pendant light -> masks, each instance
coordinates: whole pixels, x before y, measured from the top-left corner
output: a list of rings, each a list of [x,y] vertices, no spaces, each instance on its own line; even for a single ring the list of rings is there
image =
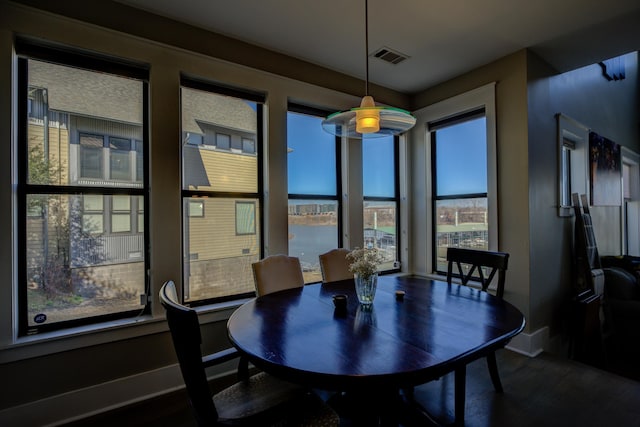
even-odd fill
[[[390,107],[376,106],[373,97],[369,95],[369,64],[368,41],[368,0],[365,0],[365,57],[366,61],[365,94],[360,105],[347,111],[337,112],[330,115],[322,122],[323,130],[340,137],[361,138],[366,134],[368,138],[389,135],[397,135],[410,129],[416,124],[416,119],[407,111],[397,108]]]

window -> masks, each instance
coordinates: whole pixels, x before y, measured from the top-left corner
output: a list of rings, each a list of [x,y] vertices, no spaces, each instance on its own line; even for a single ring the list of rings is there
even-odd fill
[[[131,196],[113,195],[111,198],[111,231],[114,233],[130,232],[131,230],[132,213],[131,206]]]
[[[433,174],[433,203],[435,230],[434,251],[436,272],[446,274],[446,250],[449,246],[488,250],[488,234],[486,120],[483,109],[467,114],[458,116],[430,124]]]
[[[397,176],[398,172],[397,162],[398,156],[398,139],[391,136],[369,138],[365,136],[362,140],[363,161],[364,229],[364,246],[369,247],[376,247],[380,249],[384,257],[383,263],[380,267],[381,271],[397,269],[396,264],[399,260],[398,253],[398,209],[399,203],[398,196],[399,192]]]
[[[190,143],[190,138],[184,140],[182,151],[183,166],[182,171],[184,276],[182,293],[184,301],[191,304],[201,304],[253,295],[255,289],[251,264],[262,257],[262,243],[260,222],[262,206],[262,190],[260,151],[261,127],[264,96],[235,90],[184,77],[181,80],[181,117],[183,135],[205,135],[205,141],[210,141],[215,134],[215,150],[210,143],[194,145]],[[232,150],[232,141],[240,142],[244,137],[257,142],[258,150],[248,153]]]
[[[572,152],[575,152],[576,146],[575,142],[568,139],[563,139],[560,159],[561,163],[561,167],[562,179],[565,184],[561,186],[560,199],[560,206],[567,207],[571,206],[571,196],[572,192],[571,181],[571,169],[572,157]]]
[[[622,146],[622,173],[623,202],[622,211],[623,243],[622,253],[626,255],[636,256],[640,256],[640,216],[640,155]]]
[[[339,173],[340,169],[339,139],[322,130],[321,122],[327,113],[296,105],[290,105],[287,117],[288,173],[288,209],[289,255],[300,259],[306,284],[322,280],[318,256],[331,249],[341,247],[340,210],[339,194],[341,185]]]
[[[251,154],[255,154],[256,150],[255,149],[255,141],[252,139],[246,138],[242,138],[242,151],[245,153]]]
[[[131,182],[135,173],[136,177],[134,181],[139,183],[142,181],[144,160],[142,142],[124,138],[110,136],[79,133],[80,156],[79,167],[80,173],[80,178],[86,178],[106,181],[117,180]],[[104,162],[106,157],[108,164],[108,174],[105,174]],[[105,149],[105,140],[108,141]]]
[[[557,120],[559,157],[558,168],[559,173],[558,182],[558,192],[559,196],[558,215],[563,217],[573,215],[573,205],[571,197],[572,193],[584,194],[588,195],[588,183],[589,181],[587,163],[588,163],[588,128],[567,116],[562,114],[557,114],[556,118]]]
[[[200,200],[191,200],[188,205],[188,215],[191,217],[204,217],[204,201]]]
[[[432,105],[416,112],[418,119],[426,124],[426,159],[430,172],[427,178],[425,213],[427,227],[424,231],[427,242],[427,256],[424,260],[425,273],[446,274],[446,251],[448,246],[469,247],[479,249],[498,250],[497,183],[496,129],[495,110],[495,82]]]
[[[81,154],[80,163],[81,178],[103,178],[103,136],[80,134],[80,152]]]
[[[24,335],[137,315],[149,309],[139,296],[147,294],[147,262],[143,216],[146,191],[144,157],[147,138],[147,87],[148,71],[136,65],[32,44],[18,39],[16,46],[18,57],[18,101],[19,121],[18,144],[18,243],[19,257],[18,304],[19,334]],[[134,223],[139,224],[136,233],[132,233]]]
[[[121,138],[111,137],[109,138],[110,166],[110,178],[113,180],[121,180],[130,181],[131,177],[130,156],[132,141],[127,139]]]
[[[184,132],[184,143],[186,144],[197,145],[202,145],[204,140],[204,143],[210,143],[210,141],[206,139],[203,135],[195,133],[189,132]]]
[[[89,234],[102,234],[104,231],[104,223],[103,218],[104,212],[103,195],[85,195],[82,200],[83,204],[82,227],[83,232]]]
[[[143,142],[135,139],[135,163],[136,167],[135,172],[135,181],[140,184],[143,180],[144,174],[144,155]]]
[[[231,139],[230,135],[220,133],[216,133],[216,147],[219,149],[224,150],[228,150],[232,147],[230,143]]]
[[[236,202],[236,235],[251,235],[256,233],[255,210],[255,202]]]
[[[95,195],[84,195],[82,202],[82,230],[86,233],[93,234],[128,233],[135,229],[140,233],[144,233],[144,199],[139,196],[133,197],[126,195],[115,195],[111,196]],[[105,218],[105,212],[110,212],[109,216]],[[137,222],[139,226],[133,226]]]

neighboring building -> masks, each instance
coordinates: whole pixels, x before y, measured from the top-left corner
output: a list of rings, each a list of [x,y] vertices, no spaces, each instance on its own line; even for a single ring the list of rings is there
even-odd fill
[[[28,127],[30,183],[72,186],[143,188],[145,154],[143,149],[142,100],[136,81],[30,60],[29,71]],[[89,287],[100,294],[107,293],[136,301],[144,289],[144,196],[85,194],[80,196],[54,195],[31,201],[28,219],[29,279],[32,287],[42,286],[45,277],[52,276],[53,262],[69,271],[69,289],[76,291]],[[256,114],[246,102],[228,97],[214,109],[205,97],[191,96],[183,104],[184,186],[189,189],[256,192],[257,160],[255,127],[247,128],[246,123],[256,123],[244,118]],[[255,202],[216,197],[215,202],[204,199],[191,199],[185,205],[184,246],[189,251],[184,258],[188,287],[184,292],[194,298],[202,294],[207,298],[215,297],[216,271],[238,264],[249,264],[259,258],[258,230],[258,208]],[[250,278],[239,285],[240,292],[254,289]],[[118,96],[124,92],[134,102],[122,103]],[[220,290],[228,295],[228,287]]]
[[[142,92],[137,81],[34,60],[29,60],[28,130],[29,183],[55,186],[143,188],[143,171]],[[96,194],[51,194],[30,198],[30,210],[27,222],[29,254],[27,264],[31,286],[37,287],[56,281],[55,288],[80,294],[120,296],[133,301],[132,309],[137,308],[138,294],[144,293],[144,200],[142,196],[120,195],[102,195],[97,189]],[[65,320],[65,314],[56,313],[50,320]],[[130,102],[122,102],[121,93],[126,93]]]

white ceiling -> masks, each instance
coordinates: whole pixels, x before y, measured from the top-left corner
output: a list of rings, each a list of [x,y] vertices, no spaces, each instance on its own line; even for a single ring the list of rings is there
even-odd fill
[[[640,49],[640,0],[628,0],[369,0],[369,55],[384,46],[408,55],[409,59],[395,66],[375,58],[369,60],[369,81],[407,94],[416,92],[524,48],[529,48],[562,72]],[[365,79],[365,0],[179,0],[116,0],[122,3],[314,63],[361,79]]]

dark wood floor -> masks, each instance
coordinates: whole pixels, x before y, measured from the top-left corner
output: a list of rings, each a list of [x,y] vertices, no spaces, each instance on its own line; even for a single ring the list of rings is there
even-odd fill
[[[640,382],[576,362],[544,353],[533,359],[507,350],[501,350],[497,353],[499,367],[504,388],[504,394],[495,393],[484,360],[477,361],[469,365],[467,373],[466,427],[534,426],[557,427],[576,426],[586,427],[629,426],[640,426]],[[134,427],[168,426],[177,427],[195,426],[182,394],[178,393],[107,413],[81,422],[72,423],[73,427],[129,426]],[[453,374],[439,380],[416,388],[415,397],[433,415],[445,424],[453,422]]]

